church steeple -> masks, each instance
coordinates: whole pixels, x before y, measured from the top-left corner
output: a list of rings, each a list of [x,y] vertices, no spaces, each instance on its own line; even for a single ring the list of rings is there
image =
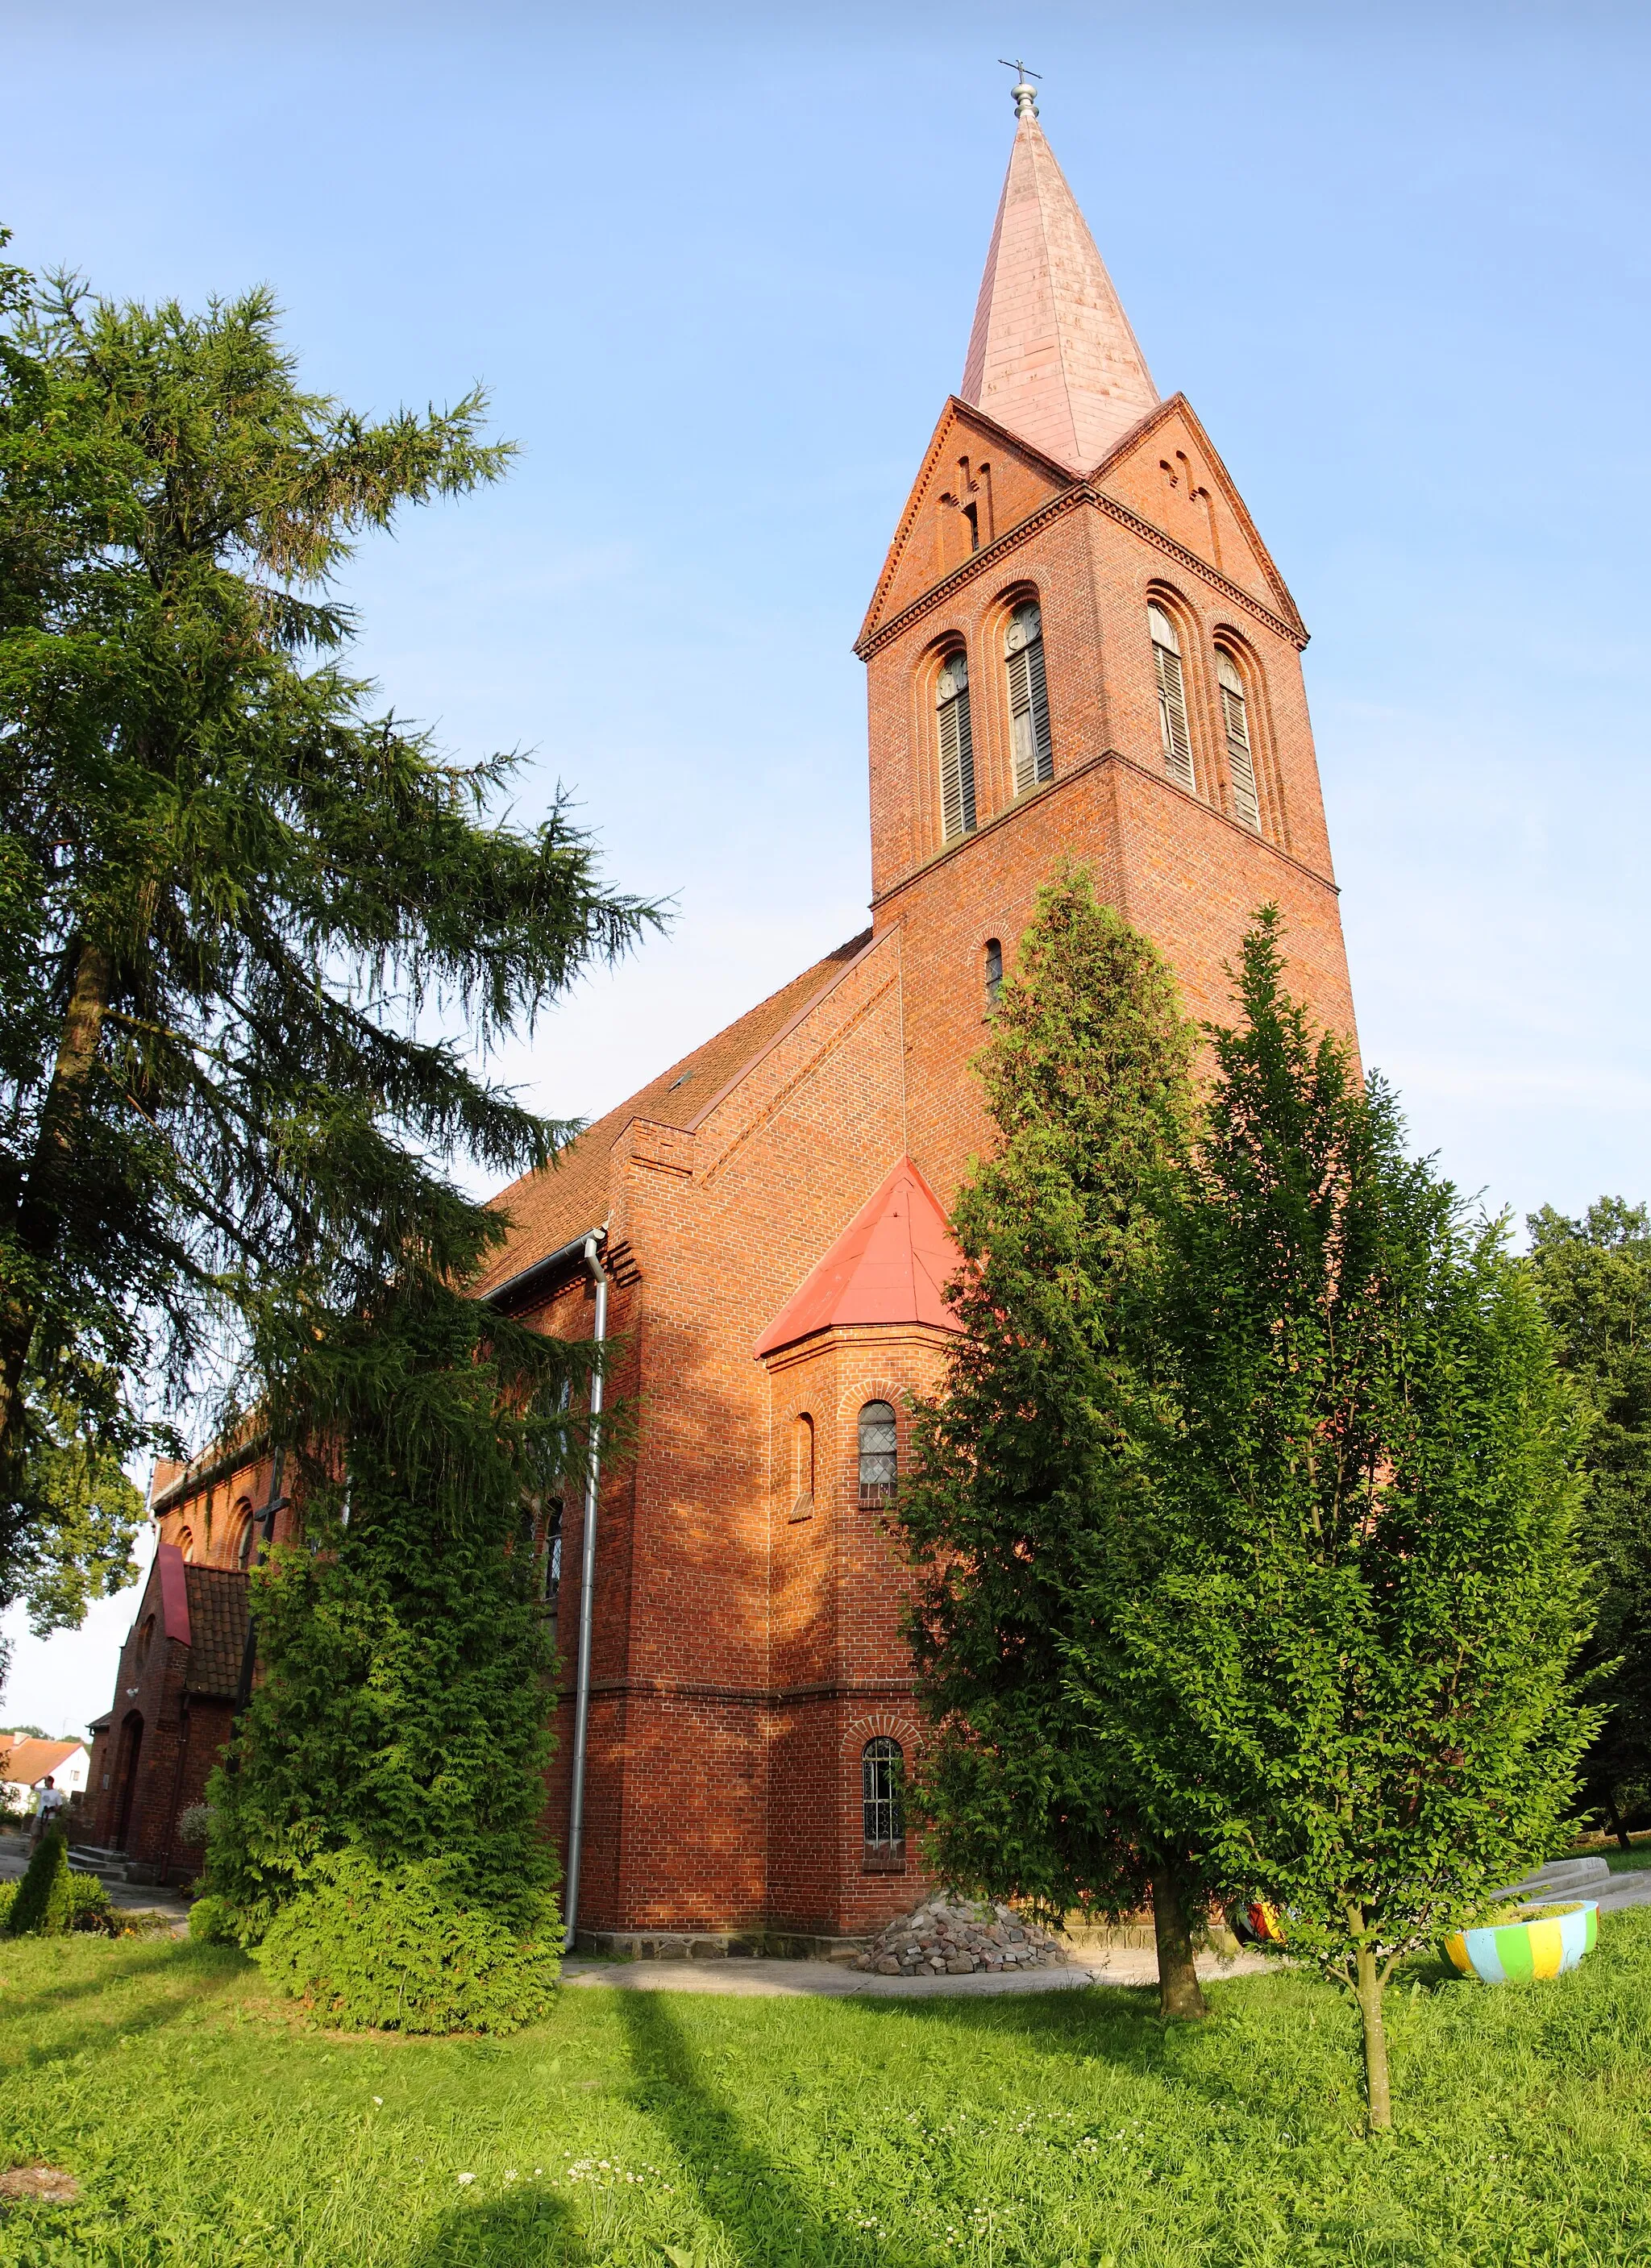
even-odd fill
[[[984,269],[960,397],[1075,473],[1089,470],[1160,400],[1136,338],[1083,217],[1040,128],[1034,88],[1023,78],[1013,90],[1018,112],[1015,138]]]

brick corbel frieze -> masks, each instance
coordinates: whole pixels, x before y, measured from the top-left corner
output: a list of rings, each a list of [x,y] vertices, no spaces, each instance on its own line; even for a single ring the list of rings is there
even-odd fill
[[[853,652],[866,662],[918,621],[948,608],[956,593],[982,573],[996,573],[1027,538],[1068,512],[1087,505],[1100,510],[1301,652],[1308,641],[1308,633],[1298,624],[1293,624],[1163,530],[1088,482],[1080,482],[1056,497],[960,564],[933,587],[856,643]]]

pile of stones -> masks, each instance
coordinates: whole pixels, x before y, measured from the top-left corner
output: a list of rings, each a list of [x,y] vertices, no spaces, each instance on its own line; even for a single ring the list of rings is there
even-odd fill
[[[1015,1915],[1010,1907],[951,1901],[939,1896],[883,1928],[853,1965],[857,1970],[886,1975],[968,1974],[980,1970],[991,1972],[1064,1965],[1072,1956],[1052,1935]]]

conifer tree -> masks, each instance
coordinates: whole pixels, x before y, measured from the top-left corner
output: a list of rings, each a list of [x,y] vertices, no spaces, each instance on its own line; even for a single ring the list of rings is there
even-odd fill
[[[555,1852],[541,1834],[556,1649],[527,1500],[554,1487],[568,1451],[567,1428],[537,1335],[424,1285],[391,1292],[367,1317],[333,1322],[319,1345],[298,1345],[275,1375],[278,1430],[302,1445],[294,1460],[303,1512],[303,1543],[279,1549],[252,1576],[261,1675],[213,1788],[208,1882],[246,1941],[256,1941],[276,1910],[314,1877],[318,1859],[352,1852],[387,1874],[403,1864],[434,1867],[445,1901],[491,1912],[525,1940],[554,1933]]]
[[[1382,1992],[1396,1959],[1438,1941],[1560,1840],[1591,1723],[1571,1679],[1583,1620],[1571,1410],[1529,1271],[1507,1253],[1503,1223],[1475,1220],[1429,1164],[1406,1159],[1396,1107],[1284,993],[1279,918],[1268,909],[1245,943],[1240,985],[1244,1025],[1213,1034],[1217,1076],[1196,1170],[1176,1206],[1165,1330],[1175,1349],[1176,1429],[1158,1438],[1157,1535],[1132,1586],[1096,1601],[1115,1631],[1114,1684],[1090,1695],[1098,1723],[1115,1726],[1126,1686],[1138,1770],[1234,1889],[1260,1890],[1284,1909],[1292,1948],[1315,1956],[1355,1996],[1363,2024],[1370,2124],[1391,2124]]]
[[[53,1823],[41,1833],[5,1919],[8,1934],[62,1935],[70,1929],[71,1889],[67,1840],[61,1828]]]
[[[404,506],[458,497],[504,473],[510,447],[483,437],[484,398],[372,420],[301,387],[266,291],[206,309],[113,304],[5,269],[0,277],[0,1599],[26,1587],[61,1618],[91,1589],[123,1580],[134,1506],[108,1479],[154,1429],[142,1388],[158,1368],[181,1395],[206,1358],[247,1359],[265,1318],[303,1306],[344,1318],[368,1308],[389,1281],[464,1282],[505,1225],[456,1188],[443,1163],[458,1152],[493,1180],[544,1163],[562,1132],[487,1083],[438,1027],[453,1016],[479,1049],[521,1027],[585,967],[628,946],[652,911],[606,888],[559,796],[536,827],[499,816],[512,758],[457,762],[385,710],[346,662],[355,622],[332,587],[362,533],[389,527]]]
[[[1095,899],[1087,873],[1068,869],[1042,892],[1013,975],[1004,983],[981,1069],[998,1145],[956,1193],[952,1221],[965,1262],[956,1306],[964,1327],[940,1394],[917,1409],[915,1469],[898,1498],[898,1518],[918,1579],[910,1629],[922,1703],[936,1732],[914,1775],[913,1796],[943,1874],[1058,1915],[1080,1905],[1115,1915],[1152,1895],[1165,2014],[1203,2014],[1190,1935],[1201,1891],[1198,1845],[1145,1808],[1127,1749],[1102,1739],[1069,1683],[1074,1647],[1093,1673],[1108,1641],[1093,1604],[1147,1511],[1151,1484],[1144,1445],[1156,1427],[1153,1292],[1161,1263],[1160,1211],[1188,1137],[1192,1043],[1168,971],[1151,945]]]
[[[1590,1688],[1606,1712],[1582,1765],[1585,1795],[1626,1848],[1629,1820],[1651,1809],[1651,1216],[1645,1206],[1603,1197],[1578,1220],[1545,1207],[1529,1218],[1531,1265],[1544,1307],[1558,1336],[1562,1366],[1578,1390],[1585,1421],[1583,1459],[1589,1490],[1581,1533],[1594,1577],[1595,1625],[1583,1660],[1595,1673]]]

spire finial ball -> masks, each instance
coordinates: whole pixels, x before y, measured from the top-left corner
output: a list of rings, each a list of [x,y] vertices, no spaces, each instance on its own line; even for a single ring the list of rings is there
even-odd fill
[[[1039,114],[1036,90],[1030,83],[1023,79],[1014,86],[1012,92],[1016,106],[1017,119],[1030,116],[1035,118]]]

